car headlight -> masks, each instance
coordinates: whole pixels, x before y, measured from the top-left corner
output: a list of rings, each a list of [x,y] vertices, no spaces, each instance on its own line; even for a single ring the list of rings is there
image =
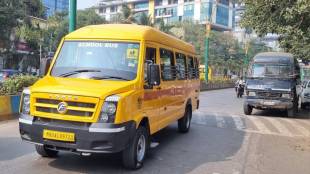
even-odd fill
[[[248,92],[248,96],[256,96],[256,93],[254,92]]]
[[[117,105],[120,98],[118,95],[113,95],[106,98],[102,107],[99,119],[99,122],[108,123],[112,123],[114,122],[117,109]]]
[[[21,112],[24,114],[30,114],[30,90],[27,88],[26,87],[23,91],[22,95],[22,99],[21,101],[22,103],[21,108]]]
[[[282,94],[282,98],[290,98],[292,96],[289,94]]]

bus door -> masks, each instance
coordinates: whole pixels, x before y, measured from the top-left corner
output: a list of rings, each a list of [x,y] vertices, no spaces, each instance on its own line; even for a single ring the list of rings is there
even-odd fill
[[[147,83],[147,65],[151,63],[158,63],[157,56],[157,49],[155,45],[147,44],[145,48],[144,70],[144,89],[143,108],[145,113],[149,118],[150,128],[151,134],[159,129],[160,117],[160,106],[161,108],[160,99],[160,86],[157,86],[149,87]]]

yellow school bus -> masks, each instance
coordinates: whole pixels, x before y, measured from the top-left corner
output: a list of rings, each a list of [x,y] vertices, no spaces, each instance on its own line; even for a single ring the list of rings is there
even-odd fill
[[[153,28],[145,26],[122,24],[108,24],[87,26],[70,33],[63,38],[52,61],[46,61],[46,69],[45,76],[28,89],[23,90],[21,102],[19,124],[21,138],[27,142],[34,143],[37,153],[44,157],[56,157],[59,151],[69,151],[84,155],[89,155],[93,153],[109,153],[122,152],[123,158],[123,165],[128,168],[137,169],[141,167],[150,144],[151,136],[155,133],[177,120],[179,132],[185,133],[189,131],[193,111],[199,107],[200,82],[199,77],[199,63],[193,46]]]

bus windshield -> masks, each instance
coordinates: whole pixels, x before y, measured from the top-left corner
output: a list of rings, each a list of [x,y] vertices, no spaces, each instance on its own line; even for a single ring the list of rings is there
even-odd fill
[[[252,77],[288,77],[290,76],[292,71],[291,72],[291,67],[288,65],[270,64],[254,64],[252,68]]]
[[[138,63],[139,51],[140,45],[137,43],[113,42],[81,41],[65,41],[62,47],[54,65],[51,72],[51,76],[64,77],[78,77],[100,79],[132,80],[136,78]]]

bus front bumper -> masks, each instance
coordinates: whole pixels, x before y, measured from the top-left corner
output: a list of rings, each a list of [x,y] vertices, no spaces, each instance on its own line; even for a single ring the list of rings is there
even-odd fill
[[[52,121],[43,119],[35,119],[31,116],[21,114],[19,121],[19,127],[22,140],[29,142],[34,144],[43,145],[50,149],[68,151],[82,153],[114,153],[119,152],[125,149],[134,135],[136,130],[136,125],[134,121],[132,121],[120,124],[102,123],[74,123],[57,120]],[[43,138],[43,130],[48,130],[62,132],[74,133],[74,142],[59,141],[48,139]]]

